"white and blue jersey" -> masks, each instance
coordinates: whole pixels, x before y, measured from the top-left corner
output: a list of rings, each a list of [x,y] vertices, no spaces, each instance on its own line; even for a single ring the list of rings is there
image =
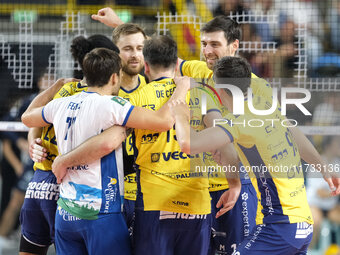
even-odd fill
[[[120,212],[123,203],[124,189],[123,185],[124,179],[122,155],[122,149],[120,147],[108,155],[87,165],[81,165],[70,167],[60,186],[60,197],[57,204],[76,217],[83,219],[96,219],[101,215]],[[116,96],[102,96],[96,93],[87,92],[83,92],[76,95],[65,98],[53,100],[44,107],[42,112],[44,120],[48,123],[54,124],[58,147],[60,154],[64,154],[72,150],[91,137],[99,134],[104,130],[114,125],[125,125],[134,107],[128,101]]]

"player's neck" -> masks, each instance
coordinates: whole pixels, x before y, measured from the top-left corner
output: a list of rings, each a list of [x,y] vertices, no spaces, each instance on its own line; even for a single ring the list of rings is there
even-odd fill
[[[231,96],[222,89],[221,90],[221,98],[222,104],[226,107],[229,112],[233,112],[233,100],[232,96]]]
[[[174,71],[172,70],[165,70],[167,71],[161,70],[163,71],[155,72],[150,71],[149,77],[147,77],[151,80],[150,81],[156,80],[160,78],[165,77],[173,78],[174,76]]]
[[[105,85],[101,87],[88,87],[88,92],[94,92],[99,94],[103,96],[104,95],[112,95],[112,86],[106,85]]]
[[[138,74],[136,75],[129,75],[124,72],[122,72],[121,83],[121,87],[128,91],[135,89],[139,84]]]

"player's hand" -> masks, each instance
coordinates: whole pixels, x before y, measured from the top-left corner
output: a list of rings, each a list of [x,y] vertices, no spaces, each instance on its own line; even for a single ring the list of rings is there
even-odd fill
[[[34,139],[33,143],[30,144],[29,149],[29,154],[31,159],[35,162],[41,162],[45,160],[47,156],[47,150],[42,146],[42,142],[41,138],[37,138],[35,139]]]
[[[186,90],[187,92],[190,88],[191,78],[186,76],[181,76],[183,77],[174,77],[173,79],[176,85],[176,89],[181,88],[182,90],[182,88]],[[192,80],[194,81],[193,78]]]
[[[107,8],[100,9],[97,13],[98,14],[93,14],[91,17],[92,19],[100,22],[110,27],[114,28],[124,23],[118,16],[114,11],[114,10],[109,7],[105,7]]]
[[[222,165],[222,158],[220,150],[215,150],[217,151],[212,152],[212,156],[214,161],[219,165]]]
[[[62,156],[57,156],[54,160],[52,166],[52,171],[54,175],[55,175],[57,179],[57,183],[60,184],[65,176],[67,172],[67,166],[64,166],[63,161],[63,160]]]
[[[181,100],[175,100],[170,103],[170,110],[173,117],[176,118],[176,116],[184,116],[188,119],[190,119],[190,113],[189,108],[186,102]]]
[[[325,178],[324,179],[328,184],[331,191],[331,195],[334,196],[339,195],[340,193],[340,177],[327,175],[323,177]]]
[[[217,218],[221,216],[227,212],[232,209],[237,201],[240,194],[241,188],[241,184],[239,179],[237,179],[234,184],[230,185],[228,190],[223,193],[220,198],[217,204],[216,203],[216,208],[220,208],[222,205],[222,207],[216,214],[216,218]]]

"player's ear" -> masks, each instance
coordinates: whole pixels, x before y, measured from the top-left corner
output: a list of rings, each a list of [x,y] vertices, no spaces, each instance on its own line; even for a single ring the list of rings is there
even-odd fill
[[[145,61],[144,69],[144,73],[147,75],[150,74],[150,68],[149,64]]]
[[[232,43],[231,47],[232,55],[233,57],[235,55],[237,50],[238,50],[239,46],[239,40],[237,39]]]
[[[110,84],[111,82],[112,86],[116,86],[117,84],[118,82],[119,84],[119,77],[117,73],[113,73],[110,78]]]
[[[177,60],[174,71],[175,73],[176,74],[179,68],[179,64],[180,60],[178,57]]]

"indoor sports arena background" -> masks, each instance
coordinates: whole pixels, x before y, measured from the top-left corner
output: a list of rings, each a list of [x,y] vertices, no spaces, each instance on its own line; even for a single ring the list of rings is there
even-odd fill
[[[298,120],[298,124],[313,142],[319,151],[329,162],[339,166],[340,160],[340,0],[334,0],[209,0],[32,0],[0,0],[0,11],[0,128],[2,132],[26,131],[18,116],[24,99],[37,92],[39,79],[43,77],[41,85],[47,87],[57,79],[63,77],[72,77],[74,69],[79,69],[78,64],[73,61],[70,52],[70,44],[73,38],[80,35],[87,37],[94,34],[104,34],[111,39],[112,29],[91,19],[91,14],[96,14],[99,9],[108,6],[114,9],[123,21],[137,23],[143,27],[148,35],[159,34],[166,34],[171,36],[177,41],[179,57],[186,60],[203,59],[200,50],[200,28],[215,16],[224,15],[231,17],[240,23],[243,31],[238,54],[244,57],[250,62],[253,72],[258,76],[265,79],[274,87],[296,87],[308,89],[312,94],[311,100],[306,105],[312,116],[304,116],[294,107],[288,108],[288,117]],[[327,205],[321,208],[315,208],[319,222],[319,237],[313,248],[313,254],[340,254],[340,250],[331,243],[340,245],[340,205],[338,200],[334,203],[329,197],[321,195],[323,188],[321,184],[317,192]],[[1,197],[1,217],[9,203],[11,190],[20,172],[8,162],[7,143],[3,141],[0,151],[2,189],[0,193]],[[4,234],[2,221],[0,219],[0,236],[16,241],[19,229],[14,229],[8,234]],[[24,149],[19,147],[14,150],[22,161],[28,160]],[[335,210],[336,217],[328,217],[331,210]],[[292,93],[289,98],[301,96]],[[12,250],[15,255],[16,246]]]

